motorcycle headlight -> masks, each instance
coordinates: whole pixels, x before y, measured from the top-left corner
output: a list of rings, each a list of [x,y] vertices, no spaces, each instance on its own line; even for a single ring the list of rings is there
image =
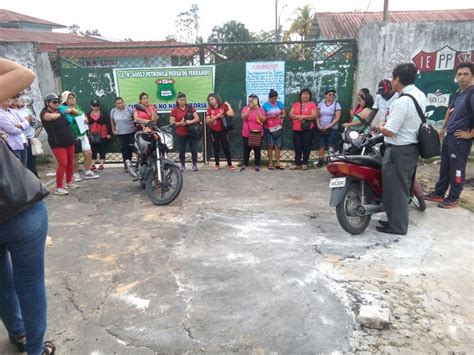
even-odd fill
[[[174,145],[173,139],[173,135],[171,133],[159,132],[159,137],[162,144],[166,146],[169,150],[172,150]]]

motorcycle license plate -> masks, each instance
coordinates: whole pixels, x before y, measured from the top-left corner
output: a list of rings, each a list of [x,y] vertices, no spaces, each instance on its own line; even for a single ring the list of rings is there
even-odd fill
[[[346,177],[341,177],[343,178],[332,178],[330,181],[329,187],[332,188],[340,188],[345,186],[346,182]]]

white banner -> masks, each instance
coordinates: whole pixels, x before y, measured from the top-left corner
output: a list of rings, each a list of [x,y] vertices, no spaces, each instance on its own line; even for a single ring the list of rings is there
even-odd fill
[[[279,95],[280,101],[284,102],[285,94],[285,61],[278,61],[276,62],[246,62],[246,89],[247,97],[251,94],[257,95],[260,99],[260,103],[262,104],[268,100],[268,95],[271,88],[277,91]]]

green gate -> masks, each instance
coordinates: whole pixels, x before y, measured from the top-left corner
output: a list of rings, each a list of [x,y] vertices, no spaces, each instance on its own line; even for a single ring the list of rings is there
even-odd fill
[[[234,121],[235,128],[230,134],[231,152],[234,160],[242,159],[242,150],[240,110],[246,103],[245,64],[250,61],[285,61],[285,95],[284,100],[287,114],[297,99],[299,90],[309,88],[313,93],[313,100],[320,101],[327,86],[334,86],[337,90],[337,98],[343,109],[343,121],[348,118],[352,98],[354,71],[356,60],[356,42],[348,40],[333,40],[328,41],[229,43],[190,45],[139,45],[127,43],[106,43],[98,45],[58,47],[58,56],[63,89],[77,93],[78,102],[85,110],[89,109],[91,98],[99,98],[104,108],[109,111],[113,106],[116,93],[113,72],[113,68],[136,68],[201,65],[215,65],[215,92],[234,107],[236,114]],[[282,160],[293,160],[293,143],[290,119],[285,119]],[[208,139],[210,133],[207,131],[201,145],[200,161],[212,160],[213,151]],[[115,141],[111,152],[107,157],[107,161],[120,161],[121,157]],[[160,114],[160,124],[168,124],[169,114]],[[317,148],[318,137],[314,141],[314,148]]]

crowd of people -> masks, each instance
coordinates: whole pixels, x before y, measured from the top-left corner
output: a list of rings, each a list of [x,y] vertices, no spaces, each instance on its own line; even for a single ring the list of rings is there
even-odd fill
[[[55,354],[55,344],[43,340],[46,328],[46,296],[44,280],[44,251],[48,222],[46,206],[42,200],[47,193],[37,178],[32,141],[38,134],[39,124],[28,108],[28,102],[23,102],[17,94],[30,85],[35,76],[30,70],[8,60],[0,59],[0,152],[3,164],[10,160],[11,166],[0,169],[0,208],[0,314],[11,341],[20,351],[26,351],[30,354]],[[375,99],[366,88],[358,91],[358,104],[351,112],[351,121],[342,124],[344,128],[366,131],[377,113],[381,116],[377,129],[385,138],[386,148],[382,163],[383,187],[383,200],[388,219],[376,227],[381,233],[406,234],[408,226],[408,201],[419,155],[418,136],[421,120],[417,105],[424,113],[427,105],[426,95],[415,86],[417,71],[412,62],[397,65],[392,74],[393,79],[380,81]],[[98,179],[97,171],[102,171],[110,139],[114,134],[119,138],[124,161],[131,158],[136,123],[145,123],[158,120],[158,114],[146,93],[139,94],[139,102],[143,109],[132,109],[118,96],[115,101],[115,107],[108,113],[101,106],[100,101],[93,99],[87,114],[78,106],[74,92],[66,91],[60,95],[50,94],[44,98],[44,107],[40,114],[41,125],[47,132],[49,144],[57,161],[56,184],[55,194],[68,195],[67,189],[79,187],[75,183],[81,180],[77,165],[79,153],[84,155],[85,179]],[[466,166],[474,135],[474,63],[466,62],[456,67],[456,80],[460,87],[448,109],[439,134],[444,141],[441,153],[440,177],[434,190],[426,195],[426,199],[439,202],[439,208],[456,208],[464,184]],[[324,93],[325,99],[318,103],[313,102],[313,93],[308,89],[301,90],[298,101],[293,104],[288,116],[292,123],[295,153],[295,162],[289,169],[307,169],[315,129],[319,129],[320,157],[317,166],[325,164],[321,158],[334,147],[341,118],[341,107],[336,98],[336,88],[329,88]],[[244,162],[240,170],[245,173],[249,168],[250,152],[254,151],[256,172],[260,171],[262,140],[266,139],[268,150],[268,169],[284,169],[281,160],[283,120],[286,116],[285,107],[275,90],[270,90],[267,102],[261,104],[257,95],[249,95],[246,106],[241,109]],[[220,148],[224,151],[229,169],[235,170],[231,160],[228,130],[230,117],[236,116],[233,107],[215,94],[209,94],[205,123],[210,126],[215,158],[215,169],[220,169]],[[187,103],[185,94],[179,93],[169,120],[176,125],[181,167],[184,172],[186,148],[190,148],[192,159],[192,170],[197,171],[197,147],[200,137],[189,128],[200,124],[200,119],[195,109]]]

